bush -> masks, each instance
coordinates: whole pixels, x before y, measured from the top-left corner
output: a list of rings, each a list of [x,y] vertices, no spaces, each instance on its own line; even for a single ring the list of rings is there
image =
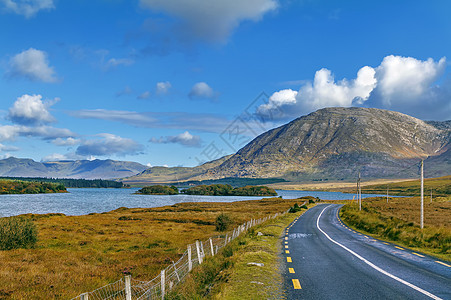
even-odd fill
[[[301,211],[301,209],[307,209],[307,206],[305,205],[300,206],[296,203],[295,202],[294,206],[289,209],[289,213],[295,213],[299,211]]]
[[[22,217],[10,217],[6,218],[0,218],[0,250],[8,250],[22,248],[30,248],[34,247],[37,241],[37,230],[35,224],[29,219]]]
[[[232,222],[229,216],[223,213],[221,213],[216,219],[215,223],[216,229],[216,231],[226,231],[231,224]]]

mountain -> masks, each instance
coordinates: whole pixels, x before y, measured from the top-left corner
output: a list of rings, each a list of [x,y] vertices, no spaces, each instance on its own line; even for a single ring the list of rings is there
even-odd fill
[[[208,162],[196,167],[159,167],[161,166],[152,167],[134,176],[127,178],[121,179],[125,183],[137,184],[154,183],[173,183],[181,181],[186,181],[193,178],[207,174],[209,170],[218,166],[231,157],[233,155],[229,155],[212,161]]]
[[[429,177],[451,174],[451,121],[438,122],[434,121],[426,122],[398,112],[372,108],[339,108],[325,108],[294,120],[287,124],[264,133],[257,137],[232,156],[220,163],[207,169],[197,170],[202,172],[192,172],[192,168],[184,169],[184,174],[192,174],[192,177],[182,176],[177,180],[201,180],[231,177],[258,178],[268,178],[279,177],[289,180],[335,180],[356,178],[359,170],[364,178],[406,178],[418,176],[418,162],[425,158],[425,175]],[[178,177],[178,170],[173,169],[172,178]]]
[[[87,179],[111,179],[131,176],[139,173],[148,168],[138,163],[134,162],[108,160],[88,160],[66,161],[44,162],[37,162],[31,159],[24,159],[11,157],[6,159],[0,160],[0,176],[19,177],[41,177]]]

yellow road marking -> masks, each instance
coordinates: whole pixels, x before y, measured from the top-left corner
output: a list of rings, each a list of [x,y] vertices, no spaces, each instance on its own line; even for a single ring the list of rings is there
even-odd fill
[[[286,242],[285,240],[285,244],[288,244],[287,240]]]
[[[426,257],[422,255],[414,252],[411,253],[413,254],[420,257]]]
[[[451,265],[444,263],[440,261],[434,261],[436,262],[443,265],[451,268]]]
[[[288,254],[289,254],[289,250],[285,250],[285,253]]]
[[[291,274],[295,273],[294,268],[289,268],[289,273],[293,273]]]
[[[389,245],[389,243],[383,242],[383,244],[388,245]]]
[[[288,237],[285,237],[285,240],[288,240]]]
[[[365,238],[370,238],[367,236],[365,236]]]
[[[291,257],[287,257],[287,262],[292,262],[292,261]]]
[[[401,250],[406,250],[400,247],[396,246],[394,247]]]
[[[296,289],[302,289],[300,283],[298,279],[292,279],[293,285],[295,290]]]
[[[285,245],[285,248],[288,248],[288,245]]]

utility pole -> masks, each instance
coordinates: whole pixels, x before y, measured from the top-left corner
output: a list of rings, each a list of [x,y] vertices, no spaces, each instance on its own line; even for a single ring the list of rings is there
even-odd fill
[[[359,170],[358,177],[358,195],[359,209],[361,212],[361,179],[360,172]]]
[[[387,205],[388,203],[389,191],[389,187],[387,184],[387,197],[386,201],[387,199]]]
[[[425,161],[421,160],[421,198],[421,209],[420,224],[420,228],[423,229],[424,227],[424,172],[423,168],[424,162]]]

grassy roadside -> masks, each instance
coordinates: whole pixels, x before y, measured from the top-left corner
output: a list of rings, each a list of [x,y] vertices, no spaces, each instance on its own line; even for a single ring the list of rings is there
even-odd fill
[[[38,241],[33,249],[17,249],[0,252],[1,267],[0,272],[0,299],[67,299],[116,281],[126,274],[131,274],[133,279],[145,281],[150,280],[173,261],[177,261],[186,249],[186,245],[218,234],[215,228],[216,217],[222,213],[228,214],[232,221],[229,228],[233,228],[253,218],[257,219],[279,212],[287,211],[289,207],[306,200],[285,200],[278,197],[260,200],[242,201],[227,203],[182,203],[170,206],[154,208],[121,208],[110,212],[76,216],[66,216],[62,214],[24,215],[35,223],[38,231]]]
[[[303,209],[299,212],[286,214],[250,229],[245,235],[235,240],[214,257],[207,259],[205,263],[194,270],[182,284],[167,297],[176,300],[183,299],[285,299],[283,288],[283,273],[281,269],[284,265],[281,260],[280,254],[282,250],[281,239],[285,228],[298,216],[307,210]]]
[[[380,239],[398,244],[407,248],[434,256],[444,260],[451,261],[451,201],[425,203],[425,226],[423,230],[419,226],[419,197],[405,198],[390,198],[387,204],[385,198],[378,197],[365,199],[362,205],[362,211],[358,210],[357,202],[348,202],[340,211],[340,216],[345,224],[354,229]]]

